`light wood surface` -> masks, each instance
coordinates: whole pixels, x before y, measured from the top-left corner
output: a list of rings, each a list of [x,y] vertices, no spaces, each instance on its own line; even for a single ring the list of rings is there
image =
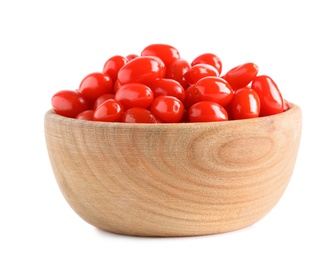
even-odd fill
[[[257,222],[273,208],[282,196],[290,180],[296,160],[301,136],[302,117],[300,108],[294,104],[290,110],[278,115],[253,119],[212,123],[157,124],[156,125],[94,122],[66,118],[55,114],[51,109],[45,115],[45,136],[50,160],[56,180],[65,198],[76,213],[87,222],[96,227],[111,232],[129,235],[146,236],[191,236],[212,234],[226,232],[249,226]]]

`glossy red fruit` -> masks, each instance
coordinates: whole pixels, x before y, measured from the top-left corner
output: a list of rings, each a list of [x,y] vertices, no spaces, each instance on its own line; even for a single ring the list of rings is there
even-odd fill
[[[285,99],[283,101],[283,110],[286,111],[291,108],[291,103]]]
[[[113,99],[115,98],[115,94],[107,93],[109,94],[104,94],[97,98],[94,103],[93,108],[94,109],[95,109],[101,104],[105,101],[109,99]]]
[[[249,83],[255,78],[257,74],[259,69],[257,65],[253,63],[246,63],[235,67],[230,70],[224,75],[223,76],[224,80],[225,78],[229,83],[235,91],[236,90],[240,88],[248,86]]]
[[[261,75],[256,77],[255,77],[253,81],[252,80],[251,88],[254,89],[257,93],[260,99],[261,110],[260,111],[260,116],[265,116],[277,114],[283,112],[284,110],[283,98],[279,90],[277,85],[273,80],[271,77],[265,75]]]
[[[76,119],[82,120],[86,120],[91,121],[93,120],[94,110],[86,110],[80,113],[76,116]]]
[[[211,65],[216,68],[216,69],[218,72],[218,76],[221,74],[222,70],[222,63],[220,58],[216,55],[212,53],[205,53],[198,56],[192,61],[191,66],[193,66],[199,64],[207,64]]]
[[[118,79],[114,82],[113,87],[113,92],[116,93],[117,91],[121,86]]]
[[[134,107],[125,111],[122,116],[121,121],[121,122],[130,123],[157,123],[162,122],[154,116],[148,109],[138,107]]]
[[[244,119],[255,118],[259,117],[260,113],[260,100],[258,95],[255,90],[247,87],[243,88],[241,88],[237,90],[234,94],[231,105],[232,117],[232,119]]]
[[[118,72],[127,62],[128,61],[125,57],[118,55],[114,55],[116,56],[113,56],[106,61],[103,68],[103,73],[108,76],[111,77],[113,83],[116,81]]]
[[[141,56],[155,56],[160,58],[164,63],[166,67],[166,68],[177,59],[181,58],[180,57],[179,51],[174,47],[170,45],[166,44],[152,44],[146,47],[145,47],[141,53]]]
[[[104,94],[111,93],[112,93],[113,89],[113,83],[111,78],[103,73],[97,72],[95,72],[90,74],[83,78],[78,89],[78,90],[86,100],[94,102],[98,97]]]
[[[180,122],[183,116],[184,112],[184,106],[182,102],[178,99],[174,97],[170,96],[159,96],[154,99],[154,100],[151,105],[150,110],[152,114],[158,118],[163,122],[168,123],[176,123]]]
[[[219,74],[216,68],[211,65],[207,64],[197,64],[193,66],[184,74],[184,77],[188,85],[194,84],[199,80],[202,78],[209,76],[218,76]]]
[[[151,104],[154,98],[154,95],[152,91],[147,85],[139,83],[129,83],[124,85],[116,92],[115,97],[114,99],[118,101],[123,105],[124,109],[128,109],[133,107],[137,107],[148,108]]]
[[[169,65],[168,66],[166,71],[165,78],[167,78],[175,80],[178,82],[185,88],[189,85],[188,84],[186,81],[184,76],[185,74],[190,68],[191,67],[188,61],[184,59],[179,58]]]
[[[118,74],[118,78],[120,85],[131,83],[140,83],[148,85],[149,83],[157,78],[164,78],[166,70],[164,64],[160,58],[152,56],[141,56],[129,61],[119,70]]]
[[[208,101],[202,101],[197,103],[196,103],[190,107],[188,114],[189,120],[191,122],[208,122],[223,121],[227,121],[228,119],[228,114],[226,110],[220,105],[214,102]]]
[[[105,102],[98,106],[94,113],[93,118],[94,121],[113,122],[119,122],[121,119],[124,109],[120,102],[117,101],[113,99],[110,99],[105,101]]]
[[[199,80],[193,85],[186,89],[186,105],[190,106],[195,103],[202,101],[211,101],[219,104],[222,106],[226,106],[231,102],[233,95],[233,91],[230,85],[227,81],[222,78],[215,76],[208,76]]]
[[[173,96],[184,102],[185,98],[185,90],[180,83],[175,80],[171,79],[163,78],[158,78],[150,83],[149,87],[153,92],[155,97],[162,95]]]
[[[88,103],[84,98],[81,93],[71,90],[63,90],[54,94],[51,100],[52,107],[55,112],[56,113],[63,116],[67,117],[74,118],[80,113],[83,111],[88,109]]]
[[[126,60],[129,61],[134,59],[140,56],[136,54],[129,54],[124,58],[128,59]]]
[[[228,116],[228,120],[233,120],[232,113],[232,100],[229,104],[223,107],[227,112]]]

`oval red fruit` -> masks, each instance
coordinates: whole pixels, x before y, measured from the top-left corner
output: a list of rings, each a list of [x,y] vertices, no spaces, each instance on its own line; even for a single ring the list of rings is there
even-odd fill
[[[165,71],[165,66],[161,59],[157,57],[151,56],[141,56],[129,61],[119,70],[118,75],[118,80],[121,85],[132,83],[140,83],[148,85],[149,83],[157,78],[163,78],[165,75],[166,69]]]
[[[255,77],[253,81],[252,80],[251,88],[254,89],[257,93],[260,99],[261,110],[260,111],[260,116],[265,116],[277,114],[283,112],[284,110],[283,98],[279,90],[277,85],[273,80],[271,77],[265,75],[261,75],[256,77]]]

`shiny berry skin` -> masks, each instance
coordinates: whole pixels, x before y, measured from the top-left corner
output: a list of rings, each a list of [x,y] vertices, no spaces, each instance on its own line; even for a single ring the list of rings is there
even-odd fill
[[[199,80],[193,85],[186,89],[186,105],[190,106],[195,103],[202,101],[211,101],[220,104],[221,106],[225,106],[231,102],[233,95],[233,91],[230,85],[227,81],[220,77],[214,76],[208,76]]]
[[[280,113],[284,111],[284,105],[283,98],[279,90],[277,85],[273,80],[271,77],[264,75],[259,75],[261,76],[256,76],[253,80],[251,84],[251,88],[255,90],[257,93],[260,99],[260,116],[267,116],[276,114]]]
[[[255,78],[257,74],[259,69],[257,65],[253,63],[246,63],[241,65],[240,65],[233,68],[226,73],[223,77],[230,84],[234,90],[236,90],[240,88],[245,87]]]
[[[164,64],[160,58],[152,56],[141,56],[129,61],[119,70],[118,74],[118,78],[120,85],[131,83],[140,83],[148,85],[149,83],[157,78],[164,78],[166,70]]]
[[[283,101],[283,110],[286,111],[291,108],[291,103],[285,99]]]
[[[129,54],[124,58],[128,59],[126,60],[129,61],[134,59],[140,56],[136,54]]]
[[[184,106],[182,102],[178,99],[172,96],[159,96],[154,99],[154,100],[151,105],[150,109],[151,113],[163,122],[166,123],[176,123],[180,122],[183,116],[184,112]]]
[[[94,102],[98,97],[104,94],[111,93],[112,93],[113,89],[113,83],[111,78],[103,73],[97,72],[95,72],[90,74],[83,78],[78,89],[78,90],[86,100]]]
[[[207,64],[211,65],[216,68],[216,69],[218,72],[218,76],[221,74],[222,70],[222,63],[220,58],[216,55],[212,53],[205,53],[198,56],[191,62],[191,66],[193,66],[199,64]]]
[[[191,63],[181,57],[179,51],[172,45],[157,43],[148,45],[138,54],[130,53],[126,56],[116,55],[112,56],[105,62],[101,72],[93,72],[84,77],[75,91],[65,90],[57,92],[52,98],[52,105],[54,112],[60,115],[81,120],[90,120],[110,122],[137,123],[174,123],[207,122],[246,119],[277,114],[291,109],[292,104],[282,97],[277,85],[268,75],[258,75],[259,68],[255,63],[251,62],[244,63],[229,70],[222,76],[223,64],[220,58],[213,53],[206,52],[195,57]]]
[[[257,118],[260,114],[260,100],[258,95],[255,90],[252,89],[248,87],[244,87],[246,88],[241,88],[237,90],[234,94],[231,105],[232,117],[233,120],[242,119]]]
[[[152,91],[147,85],[139,83],[129,83],[124,85],[116,92],[115,97],[114,99],[118,101],[123,105],[124,109],[128,109],[134,107],[148,108],[151,104],[154,99],[154,95]]]
[[[105,101],[105,102],[98,106],[94,113],[93,118],[94,121],[113,122],[119,122],[121,119],[124,109],[120,102],[117,101],[113,99],[110,99]]]
[[[83,120],[91,121],[93,120],[94,110],[86,110],[80,113],[76,116],[76,119]]]
[[[138,107],[134,107],[129,109],[124,112],[121,118],[121,122],[130,123],[158,123],[161,121],[153,115],[148,109]]]
[[[219,76],[219,74],[216,68],[211,65],[207,64],[197,64],[193,66],[184,74],[184,77],[188,85],[194,84],[199,80],[202,78],[209,76]]]
[[[228,119],[228,114],[226,110],[220,105],[214,102],[208,101],[202,101],[197,103],[196,103],[189,108],[188,116],[189,118],[189,122],[208,122],[223,121],[227,121]]]
[[[178,82],[185,88],[189,85],[188,84],[186,81],[184,76],[185,74],[191,67],[188,61],[184,59],[178,58],[180,59],[177,59],[167,67],[165,78],[167,78],[175,80]]]
[[[180,57],[179,51],[174,47],[170,45],[166,44],[152,44],[146,47],[145,47],[141,53],[141,56],[155,56],[160,58],[164,63],[166,67],[166,68],[177,59],[181,58]]]
[[[120,87],[121,87],[121,83],[120,85],[118,78],[114,83],[113,86],[113,91],[115,94]]]
[[[175,80],[171,79],[163,78],[158,78],[150,83],[149,87],[153,92],[155,97],[162,95],[174,96],[183,102],[184,102],[185,98],[185,90],[180,83]]]
[[[105,101],[109,99],[113,99],[115,98],[115,94],[107,93],[109,94],[104,94],[98,97],[95,101],[93,107],[93,109],[95,109],[101,104]]]
[[[114,55],[116,56],[113,56],[106,61],[103,68],[103,73],[108,76],[111,77],[113,83],[116,81],[118,72],[128,61],[125,57],[118,55]]]
[[[54,94],[51,100],[52,107],[55,112],[56,113],[63,116],[67,117],[74,118],[80,113],[83,111],[88,109],[89,104],[84,98],[81,93],[71,90],[63,90]]]

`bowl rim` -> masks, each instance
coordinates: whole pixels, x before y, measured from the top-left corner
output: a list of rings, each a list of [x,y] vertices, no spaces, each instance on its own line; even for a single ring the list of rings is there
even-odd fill
[[[263,116],[255,118],[243,119],[232,120],[211,122],[189,122],[167,123],[135,123],[113,122],[107,122],[99,121],[85,120],[73,118],[68,117],[57,114],[52,108],[46,111],[44,117],[44,121],[46,121],[46,118],[53,118],[60,121],[72,124],[86,126],[90,126],[97,127],[95,126],[105,127],[110,126],[119,127],[124,126],[127,128],[147,128],[145,127],[154,128],[176,127],[177,126],[182,127],[186,126],[190,127],[195,126],[203,127],[220,125],[221,126],[248,123],[256,123],[279,118],[282,117],[289,116],[294,113],[301,112],[301,108],[294,103],[290,102],[290,108],[283,112],[276,114],[267,116]]]

